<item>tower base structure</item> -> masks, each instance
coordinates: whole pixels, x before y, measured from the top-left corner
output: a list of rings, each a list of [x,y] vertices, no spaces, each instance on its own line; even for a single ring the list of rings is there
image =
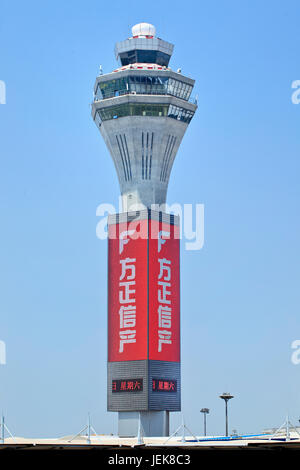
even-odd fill
[[[142,437],[150,437],[169,436],[169,411],[140,411],[142,412],[134,411],[118,412],[118,433],[119,437],[136,437],[140,433]]]

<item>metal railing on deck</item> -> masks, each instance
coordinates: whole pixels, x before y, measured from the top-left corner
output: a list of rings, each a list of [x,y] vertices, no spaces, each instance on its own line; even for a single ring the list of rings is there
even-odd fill
[[[126,89],[122,90],[118,90],[114,92],[109,93],[105,93],[105,96],[99,96],[95,95],[94,100],[95,102],[100,101],[107,99],[116,97],[130,94],[135,95],[151,95],[172,96],[178,98],[196,105],[198,100],[197,97],[192,96],[186,97],[178,95],[180,94],[172,93],[171,91],[163,89],[158,90],[150,89],[152,90],[138,91],[134,91]]]

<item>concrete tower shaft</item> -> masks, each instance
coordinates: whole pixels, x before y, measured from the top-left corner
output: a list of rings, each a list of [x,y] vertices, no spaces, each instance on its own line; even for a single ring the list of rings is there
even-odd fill
[[[117,44],[115,49],[116,57],[121,61],[121,67],[112,73],[98,76],[94,88],[94,101],[92,107],[92,116],[104,139],[115,165],[119,181],[123,203],[123,211],[140,210],[151,207],[154,203],[163,207],[166,201],[169,178],[174,160],[184,134],[197,107],[196,102],[189,98],[195,81],[167,67],[173,51],[173,45],[154,36],[155,28],[151,25],[142,23],[133,27],[133,33],[137,35]]]

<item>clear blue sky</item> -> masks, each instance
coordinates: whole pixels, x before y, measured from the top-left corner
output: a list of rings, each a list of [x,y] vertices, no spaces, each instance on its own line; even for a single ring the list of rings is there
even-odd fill
[[[96,207],[102,202],[116,203],[119,191],[115,170],[105,145],[90,116],[93,85],[101,63],[106,74],[115,68],[114,43],[130,36],[130,26],[145,20],[154,24],[160,37],[176,44],[171,66],[196,80],[195,91],[199,97],[199,107],[184,138],[171,175],[168,202],[205,203],[205,246],[200,252],[182,251],[181,276],[183,409],[188,426],[196,433],[202,432],[201,407],[209,407],[208,433],[224,433],[224,405],[217,395],[228,390],[237,397],[230,404],[230,428],[246,433],[281,424],[287,411],[295,423],[300,416],[300,367],[291,363],[291,341],[300,338],[299,296],[299,203],[300,107],[291,103],[291,82],[299,78],[299,2],[271,0],[167,1],[136,2],[130,1],[5,1],[0,4],[0,77],[7,85],[7,105],[0,105],[0,208],[1,212],[0,253],[0,339],[7,343],[7,366],[0,366],[0,405],[7,417],[7,424],[17,436],[58,436],[79,431],[89,410],[97,432],[116,432],[116,414],[106,412],[106,305],[107,243],[96,238]],[[181,421],[178,413],[171,418],[172,430]]]

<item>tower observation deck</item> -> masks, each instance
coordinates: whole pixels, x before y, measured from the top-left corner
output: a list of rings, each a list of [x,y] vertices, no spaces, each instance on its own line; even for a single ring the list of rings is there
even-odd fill
[[[191,94],[194,84],[194,80],[183,75],[179,71],[175,72],[169,68],[169,61],[173,52],[173,45],[157,37],[155,27],[147,23],[139,23],[132,28],[132,37],[117,43],[115,47],[115,55],[121,66],[111,73],[100,75],[96,78],[92,108],[92,116],[105,141],[115,165],[122,195],[123,212],[150,208],[153,204],[163,206],[166,202],[167,189],[172,166],[183,136],[197,108],[196,101],[191,99]]]

